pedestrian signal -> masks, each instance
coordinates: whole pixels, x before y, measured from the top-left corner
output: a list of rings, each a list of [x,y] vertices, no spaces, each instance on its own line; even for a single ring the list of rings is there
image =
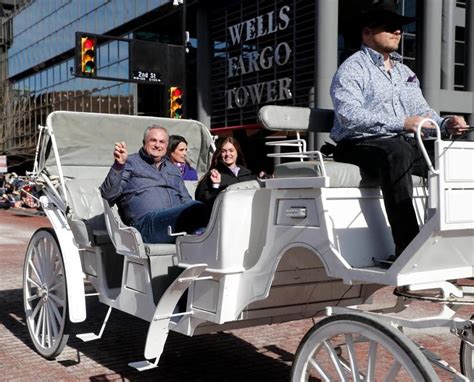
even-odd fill
[[[183,114],[183,102],[184,104],[183,96],[183,92],[182,88],[178,87],[170,87],[169,94],[169,114],[171,118],[178,118],[178,119],[182,118]]]
[[[85,35],[80,36],[80,61],[81,67],[80,67],[82,75],[91,76],[96,76],[96,39],[97,38]]]

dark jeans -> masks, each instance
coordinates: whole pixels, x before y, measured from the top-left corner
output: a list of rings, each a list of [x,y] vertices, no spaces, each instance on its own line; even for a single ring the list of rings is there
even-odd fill
[[[133,225],[140,232],[145,243],[174,243],[176,238],[168,235],[168,226],[171,226],[173,233],[180,232],[194,233],[197,230],[206,227],[209,219],[209,213],[207,208],[203,203],[195,201],[190,201],[179,206],[170,209],[158,211],[151,211],[138,220]]]
[[[412,200],[413,192],[412,174],[423,177],[427,176],[427,165],[414,138],[401,135],[393,138],[373,138],[341,141],[337,146],[334,155],[335,161],[350,163],[358,166],[370,175],[381,179],[381,186],[384,199],[384,203],[391,229],[396,249],[396,255],[400,254],[417,234],[419,229]],[[424,141],[431,158],[433,151],[433,141]]]

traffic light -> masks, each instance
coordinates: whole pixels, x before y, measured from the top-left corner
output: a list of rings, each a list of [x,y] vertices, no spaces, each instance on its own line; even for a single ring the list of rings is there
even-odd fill
[[[183,91],[181,87],[170,87],[169,92],[169,105],[170,117],[173,118],[182,118],[183,114],[183,102],[184,104],[183,95]]]
[[[80,69],[82,75],[91,76],[96,76],[96,47],[97,41],[95,37],[84,35],[80,36]]]

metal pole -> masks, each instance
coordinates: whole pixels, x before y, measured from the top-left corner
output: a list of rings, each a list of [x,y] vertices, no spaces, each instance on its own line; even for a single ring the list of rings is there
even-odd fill
[[[439,96],[441,85],[441,34],[442,12],[442,0],[424,0],[424,5],[422,53],[423,60],[422,63],[422,82],[423,92],[425,97],[432,108],[439,112],[440,105]]]
[[[211,52],[210,49],[210,38],[208,20],[208,9],[204,6],[200,6],[197,11],[197,64],[197,119],[206,126],[210,127],[211,117],[210,84]]]
[[[182,77],[183,79],[183,91],[184,89],[183,98],[183,108],[182,117],[185,118],[187,117],[186,112],[187,100],[186,75],[186,59],[187,47],[186,20],[186,2],[183,0],[181,5],[182,7],[182,32],[183,44],[185,51],[185,56],[184,60]]]
[[[332,109],[333,107],[329,92],[333,76],[337,69],[338,37],[338,22],[339,2],[336,0],[317,0],[316,5],[317,16],[316,29],[316,45],[315,49],[316,55],[316,66],[314,93],[314,107],[328,109]],[[309,150],[318,150],[328,137],[328,133],[317,133],[314,138],[314,142],[309,141]]]
[[[454,60],[455,48],[455,22],[454,22],[456,2],[455,0],[443,0],[442,21],[442,42],[441,83],[442,88],[448,90],[454,90],[454,66],[455,58]]]
[[[468,117],[468,121],[472,127],[474,124],[474,5],[472,1],[466,1],[466,38],[465,45],[467,49],[465,68],[466,66],[466,90],[471,92],[472,106],[471,113]]]

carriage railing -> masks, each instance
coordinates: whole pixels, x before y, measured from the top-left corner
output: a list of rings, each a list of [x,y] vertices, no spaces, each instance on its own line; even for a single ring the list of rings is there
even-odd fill
[[[424,118],[426,119],[421,120],[418,125],[416,131],[416,137],[418,145],[430,171],[435,175],[439,175],[439,171],[434,168],[430,158],[424,144],[422,139],[422,135],[423,125],[426,123],[431,123],[434,127],[436,134],[436,140],[439,141],[441,140],[441,135],[440,128],[434,120],[429,118]]]
[[[67,213],[69,204],[67,194],[65,191],[65,182],[61,164],[59,152],[54,133],[51,126],[50,117],[49,115],[48,117],[46,126],[38,126],[39,132],[38,142],[36,148],[33,172],[29,174],[30,177],[33,182],[41,187],[43,192],[48,195],[48,200],[58,207],[63,213]],[[57,165],[58,174],[57,179],[51,179],[50,176],[43,171],[45,167],[47,147],[48,144],[51,144],[51,148]]]
[[[268,153],[266,157],[273,158],[277,158],[298,159],[302,162],[306,159],[313,160],[317,159],[321,166],[321,173],[323,177],[327,176],[326,170],[322,153],[317,150],[307,151],[307,144],[306,140],[301,138],[299,132],[297,132],[297,138],[289,140],[281,140],[270,142],[264,143],[268,146],[279,147],[295,147],[299,150],[283,153],[279,152],[275,153]]]

